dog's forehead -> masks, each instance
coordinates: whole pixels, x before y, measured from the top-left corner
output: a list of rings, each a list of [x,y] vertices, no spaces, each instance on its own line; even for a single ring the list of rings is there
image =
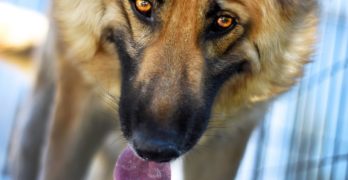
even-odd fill
[[[222,10],[224,10],[232,12],[237,14],[238,15],[245,16],[245,15],[250,9],[250,4],[256,4],[249,2],[252,0],[163,0],[165,1],[161,1],[166,4],[167,10],[171,9],[173,11],[166,11],[171,13],[176,12],[181,15],[196,14],[197,17],[205,16],[205,13],[209,12],[210,10],[215,8],[218,7]],[[257,1],[261,3],[262,0]]]
[[[183,8],[181,10],[185,11],[194,10],[201,10],[203,8],[209,7],[210,4],[214,4],[215,0],[166,0],[162,2],[169,4],[170,8],[177,7]]]
[[[221,6],[227,5],[231,3],[237,3],[242,5],[246,5],[244,4],[249,3],[245,0],[167,0],[162,2],[172,2],[174,4],[188,5],[197,4],[202,6],[207,7],[213,6],[217,4]]]
[[[244,0],[156,0],[163,3],[192,3],[206,4],[205,5],[209,4],[220,3],[228,3],[235,2],[243,4],[246,1]]]

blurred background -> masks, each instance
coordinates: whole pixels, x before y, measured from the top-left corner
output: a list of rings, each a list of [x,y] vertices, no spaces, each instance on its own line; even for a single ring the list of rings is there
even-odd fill
[[[343,179],[348,180],[348,38],[348,0],[321,0],[321,21],[319,27],[319,42],[311,63],[307,65],[305,75],[291,91],[278,98],[271,108],[264,122],[254,132],[236,179],[246,180],[253,179]],[[7,147],[11,129],[17,112],[30,90],[33,77],[33,61],[27,58],[32,52],[29,44],[40,43],[47,29],[47,21],[43,16],[48,6],[48,0],[0,0],[0,33],[8,33],[6,37],[0,40],[0,180],[6,180],[10,179],[2,172],[6,159]],[[20,21],[21,26],[16,29],[27,37],[18,37],[18,33],[6,31],[11,22]],[[21,47],[21,56],[11,54],[12,46],[4,46],[4,44],[10,44]],[[24,7],[9,17],[4,15],[7,10],[19,9]],[[18,44],[17,39],[24,39],[26,43]],[[6,54],[2,49],[7,49]]]

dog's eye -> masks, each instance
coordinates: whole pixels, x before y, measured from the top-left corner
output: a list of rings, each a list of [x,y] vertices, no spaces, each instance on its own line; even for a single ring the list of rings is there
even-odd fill
[[[152,3],[148,0],[135,0],[135,7],[138,12],[147,17],[150,17],[151,16],[152,8]]]
[[[236,18],[234,18],[228,15],[221,15],[223,16],[218,16],[215,20],[214,24],[215,28],[212,30],[219,31],[224,31],[233,29],[237,24],[237,22]]]
[[[238,24],[238,18],[235,16],[225,13],[221,13],[221,14],[214,17],[210,19],[210,24],[207,29],[207,37],[208,39],[213,38],[217,38],[222,36],[226,34],[235,28]]]

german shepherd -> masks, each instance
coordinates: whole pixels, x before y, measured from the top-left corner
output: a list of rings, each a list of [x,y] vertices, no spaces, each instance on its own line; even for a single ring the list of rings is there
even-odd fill
[[[221,180],[230,179],[235,176],[249,136],[254,128],[263,118],[269,104],[275,97],[289,89],[302,74],[303,66],[309,61],[315,41],[317,22],[316,2],[311,0],[116,0],[52,0],[51,28],[42,55],[36,83],[32,97],[29,114],[21,134],[12,147],[13,157],[11,173],[15,180],[31,180],[38,179],[47,180],[112,179],[113,167],[119,152],[128,144],[133,148],[137,155],[146,160],[157,162],[169,162],[183,156],[184,178],[188,180]]]

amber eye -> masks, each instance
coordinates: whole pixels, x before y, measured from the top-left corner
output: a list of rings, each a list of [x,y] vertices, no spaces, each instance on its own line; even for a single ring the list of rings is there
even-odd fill
[[[144,15],[149,16],[151,14],[152,6],[151,2],[148,0],[135,0],[135,6],[138,11]]]
[[[229,16],[223,15],[225,16],[219,16],[216,20],[216,22],[215,22],[218,27],[223,30],[227,29],[236,25],[237,21],[236,23],[236,19],[230,16]]]

